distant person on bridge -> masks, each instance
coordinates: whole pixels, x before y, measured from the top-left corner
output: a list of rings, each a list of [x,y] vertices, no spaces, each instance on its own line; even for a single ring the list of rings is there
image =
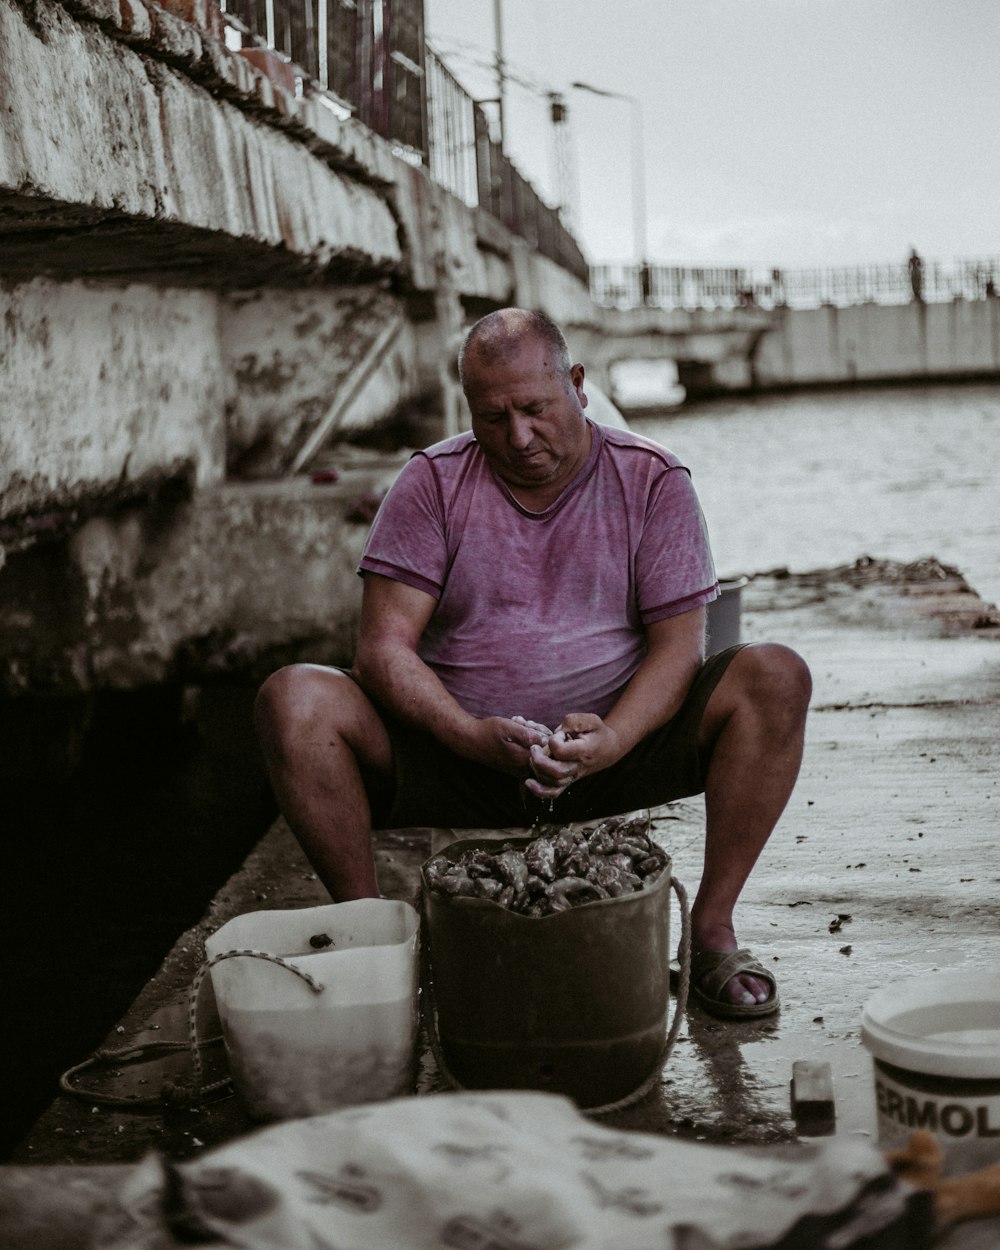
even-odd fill
[[[923,302],[923,263],[915,248],[911,248],[911,252],[908,262],[908,267],[913,299],[918,302]]]
[[[335,900],[378,896],[370,829],[423,826],[483,828],[591,820],[704,792],[707,823],[703,876],[692,909],[694,997],[713,1014],[741,1018],[769,1015],[779,1006],[775,977],[736,942],[733,907],[792,790],[800,764],[811,677],[798,654],[777,644],[743,644],[705,659],[706,606],[719,592],[706,530],[688,472],[671,452],[644,438],[587,420],[583,365],[572,363],[559,327],[532,311],[506,309],[488,315],[470,329],[459,358],[473,428],[411,457],[375,518],[359,567],[364,580],[358,649],[352,673],[311,665],[289,665],[268,678],[257,699],[258,726],[276,795],[290,826]]]

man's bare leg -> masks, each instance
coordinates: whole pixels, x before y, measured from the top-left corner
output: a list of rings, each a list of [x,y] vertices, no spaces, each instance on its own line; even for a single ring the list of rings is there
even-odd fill
[[[706,835],[703,876],[692,909],[692,942],[694,950],[728,951],[737,949],[732,910],[749,875],[785,807],[797,778],[802,756],[806,713],[811,693],[811,679],[805,662],[793,650],[774,644],[754,644],[743,649],[734,658],[709,699],[702,723],[701,744],[712,752],[705,793]],[[744,974],[731,980],[724,991],[734,1003],[764,1003],[772,987],[759,978]]]
[[[276,672],[262,686],[255,705],[255,723],[278,805],[321,880],[336,902],[379,895],[371,842],[371,811],[364,778],[391,782],[391,744],[379,714],[358,686],[342,672],[314,665],[291,665]]]

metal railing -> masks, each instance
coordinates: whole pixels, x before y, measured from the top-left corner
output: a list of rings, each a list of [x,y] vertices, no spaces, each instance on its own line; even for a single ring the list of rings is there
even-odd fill
[[[908,263],[829,268],[755,270],[751,268],[710,268],[652,265],[597,265],[591,267],[591,294],[600,305],[618,308],[651,307],[685,310],[745,307],[773,308],[784,307],[807,308],[825,305],[843,306],[866,303],[903,304],[917,299],[928,302],[991,298],[1000,293],[1000,256],[941,262],[922,262],[916,275]]]
[[[423,0],[219,0],[233,32],[245,45],[272,48],[288,60],[306,94],[325,94],[375,132],[400,146],[403,156],[426,167],[431,177],[469,206],[485,209],[541,253],[588,283],[590,267],[555,207],[548,206],[491,139],[487,117],[440,57],[425,42]]]
[[[476,112],[478,107],[438,55],[428,47],[425,58],[428,126],[428,169],[432,178],[470,206],[479,206],[479,192]]]
[[[831,268],[788,269],[611,264],[590,266],[557,209],[547,204],[492,140],[487,115],[425,39],[423,0],[220,0],[221,7],[245,44],[276,49],[289,62],[305,93],[326,95],[376,133],[397,144],[405,158],[424,165],[432,179],[468,205],[485,210],[538,251],[587,283],[596,302],[613,308],[653,307],[677,310],[841,306],[866,303],[901,304],[917,299],[933,302],[993,297],[1000,288],[1000,258],[992,257],[950,262],[922,262],[917,286],[908,263]]]

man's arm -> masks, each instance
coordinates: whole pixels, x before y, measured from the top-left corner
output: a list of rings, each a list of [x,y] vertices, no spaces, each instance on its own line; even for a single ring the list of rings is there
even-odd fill
[[[362,688],[383,707],[401,719],[427,731],[455,753],[522,778],[530,773],[528,750],[532,744],[543,744],[547,736],[525,721],[500,717],[476,718],[462,708],[418,654],[418,644],[435,608],[435,598],[425,592],[390,578],[368,573],[364,579],[359,635],[354,674]]]
[[[671,719],[680,708],[696,672],[704,660],[706,608],[699,607],[649,625],[646,630],[647,653],[614,707],[602,718],[592,714],[568,713],[549,741],[547,754],[536,748],[531,750],[533,776],[526,784],[533,793],[542,798],[556,797],[570,782],[613,765],[645,737]]]
[[[640,741],[672,718],[681,707],[697,671],[704,661],[705,649],[706,608],[700,607],[651,624],[646,628],[647,654],[631,679],[621,697],[603,720],[617,735],[621,749],[615,759],[620,758]]]

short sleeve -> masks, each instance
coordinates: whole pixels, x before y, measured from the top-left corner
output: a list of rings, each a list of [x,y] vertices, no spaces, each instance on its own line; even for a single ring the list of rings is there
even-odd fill
[[[718,596],[719,588],[705,520],[688,472],[678,465],[665,472],[651,490],[636,558],[636,586],[640,618],[645,625],[709,603]]]
[[[446,575],[447,563],[443,502],[439,485],[430,460],[418,452],[404,467],[381,504],[370,531],[358,568],[359,574],[374,573],[408,584],[440,599]]]

